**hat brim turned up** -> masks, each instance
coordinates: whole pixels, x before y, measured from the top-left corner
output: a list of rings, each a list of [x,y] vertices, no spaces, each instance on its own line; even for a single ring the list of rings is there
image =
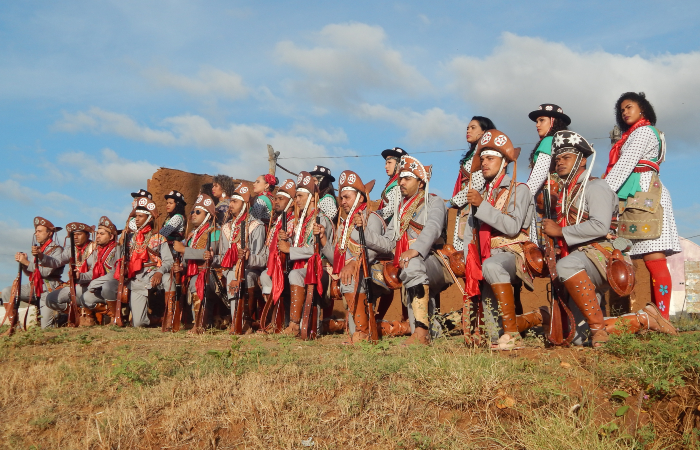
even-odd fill
[[[314,176],[317,175],[323,176],[329,178],[331,182],[335,182],[336,180],[334,176],[318,171],[313,171],[309,172],[309,174]]]
[[[383,151],[382,150],[381,155],[385,160],[389,157],[395,157],[400,159],[400,158],[404,156],[408,156],[408,153],[404,151],[404,153],[400,153],[393,149],[387,149]]]
[[[548,111],[543,109],[541,110],[535,110],[528,114],[528,117],[535,123],[538,117],[551,117],[562,121],[566,126],[570,125],[571,121],[570,117],[563,113],[560,113],[554,110]]]

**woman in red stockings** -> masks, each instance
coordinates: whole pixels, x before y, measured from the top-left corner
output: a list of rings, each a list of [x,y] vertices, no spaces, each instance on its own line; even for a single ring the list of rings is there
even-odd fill
[[[668,320],[672,286],[671,277],[666,262],[666,257],[681,251],[669,191],[658,181],[651,186],[652,179],[659,180],[653,176],[659,173],[659,166],[664,159],[664,148],[662,136],[654,127],[656,120],[654,109],[643,93],[628,92],[621,95],[615,104],[616,121],[623,134],[621,138],[611,149],[607,168],[604,177],[620,200],[628,205],[637,192],[649,192],[651,188],[661,188],[660,204],[663,209],[663,220],[661,226],[661,235],[656,239],[644,238],[644,234],[648,231],[649,227],[632,225],[623,230],[624,222],[619,229],[633,235],[630,255],[637,258],[642,257],[651,275],[652,294],[654,301],[664,317]],[[635,238],[638,232],[639,239]]]

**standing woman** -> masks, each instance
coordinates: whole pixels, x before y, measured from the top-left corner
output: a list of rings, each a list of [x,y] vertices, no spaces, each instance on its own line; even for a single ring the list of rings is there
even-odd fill
[[[622,237],[632,239],[633,245],[629,255],[643,258],[651,276],[652,295],[657,306],[664,318],[668,319],[671,294],[671,276],[666,263],[666,257],[681,251],[669,192],[659,179],[659,165],[665,158],[665,142],[662,135],[654,127],[656,120],[654,109],[643,93],[628,92],[621,95],[615,106],[616,121],[623,134],[620,140],[613,145],[604,177],[612,189],[616,192],[621,203],[626,209],[621,213],[618,234]],[[658,210],[659,203],[662,211]]]
[[[217,202],[215,210],[216,212],[216,223],[220,226],[227,222],[228,218],[228,213],[230,198],[235,189],[235,185],[231,177],[221,174],[219,174],[213,177],[212,186],[212,193]]]
[[[381,156],[385,159],[385,170],[389,179],[381,195],[381,199],[378,208],[377,212],[384,220],[388,226],[393,216],[397,214],[402,196],[398,185],[400,164],[401,158],[408,155],[406,151],[399,147],[395,147],[381,152]]]
[[[166,221],[158,232],[170,242],[183,240],[185,236],[186,220],[185,208],[186,202],[183,195],[177,191],[173,190],[163,197],[166,199],[166,208],[167,214]]]
[[[528,116],[536,125],[537,132],[540,139],[531,152],[529,164],[531,169],[531,173],[526,183],[535,199],[547,179],[551,171],[552,158],[551,154],[553,135],[559,131],[568,130],[571,120],[558,105],[552,104],[541,104],[537,110],[531,112]],[[537,215],[542,219],[541,211],[538,210],[534,218],[530,227],[530,240],[539,245],[541,240],[541,234],[537,227]]]
[[[332,183],[336,180],[331,174],[331,170],[323,166],[316,165],[313,171],[310,172],[317,180],[319,187],[319,207],[330,221],[334,224],[337,224],[338,208],[338,203]]]
[[[487,130],[496,129],[495,124],[488,118],[481,116],[473,116],[467,127],[466,139],[471,148],[463,155],[459,163],[459,174],[453,192],[453,196],[447,206],[450,207],[458,208],[453,237],[453,247],[460,252],[464,250],[463,242],[464,238],[463,234],[469,213],[467,206],[467,195],[471,173],[472,160],[478,143],[482,136]],[[484,186],[484,179],[480,169],[473,174],[471,188],[481,192]]]
[[[267,230],[273,209],[272,202],[274,198],[272,193],[278,183],[278,180],[274,175],[268,174],[257,177],[253,184],[253,194],[257,197],[250,211],[251,215],[256,219],[260,220],[265,225]]]

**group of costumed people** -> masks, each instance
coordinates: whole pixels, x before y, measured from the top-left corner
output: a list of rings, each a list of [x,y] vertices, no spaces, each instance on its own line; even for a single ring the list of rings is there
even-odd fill
[[[281,182],[272,175],[262,175],[250,184],[219,175],[201,188],[187,217],[185,195],[174,190],[165,195],[167,212],[162,220],[151,194],[144,190],[133,193],[133,210],[122,230],[108,217],[101,217],[96,228],[76,221],[65,226],[71,242],[62,246],[55,234],[62,229],[43,217],[34,218],[35,241],[30,254],[17,253],[18,279],[1,293],[13,331],[21,302],[37,305],[41,326],[115,324],[161,327],[164,332],[188,329],[198,334],[210,327],[227,328],[234,334],[283,333],[309,339],[327,333],[346,333],[348,345],[389,336],[409,336],[404,344],[426,344],[443,334],[462,332],[468,344],[506,350],[518,348],[526,331],[541,326],[549,344],[602,346],[612,333],[652,331],[677,334],[669,319],[671,278],[665,257],[681,251],[669,193],[658,177],[665,154],[665,136],[657,129],[654,109],[643,93],[627,92],[615,102],[615,118],[623,136],[610,149],[608,165],[601,179],[591,176],[597,152],[584,136],[570,129],[572,121],[557,104],[543,104],[529,114],[540,138],[529,156],[531,173],[526,183],[516,182],[519,148],[488,117],[474,116],[467,126],[468,151],[462,156],[452,198],[444,200],[429,190],[433,169],[399,147],[382,151],[388,179],[377,204],[369,205],[374,180],[365,183],[357,173],[345,169],[337,179],[323,165]],[[633,258],[642,258],[651,275],[652,301],[639,311],[617,317],[604,317],[604,294],[611,289],[619,295],[628,295],[634,286]],[[550,277],[552,297],[548,306],[525,312],[519,300],[521,287],[532,290],[536,277]],[[457,311],[440,311],[440,293],[456,282],[464,296],[464,307]],[[402,320],[383,320],[398,289],[402,303]],[[447,209],[457,209],[452,242],[446,242]],[[341,301],[346,311],[341,317],[334,316],[334,304]],[[67,265],[69,282],[61,281]],[[30,282],[21,284],[22,273]]]

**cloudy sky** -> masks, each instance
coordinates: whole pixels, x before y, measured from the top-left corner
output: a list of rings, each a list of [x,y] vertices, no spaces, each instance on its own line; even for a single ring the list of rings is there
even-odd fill
[[[366,1],[345,2],[121,1],[5,2],[0,10],[0,154],[0,285],[9,284],[16,270],[11,255],[30,246],[33,216],[42,215],[61,225],[76,220],[94,224],[103,213],[121,222],[130,209],[130,192],[141,187],[159,166],[201,173],[221,173],[251,179],[267,170],[266,144],[282,153],[281,164],[297,172],[322,163],[337,173],[347,168],[358,171],[365,181],[376,178],[381,187],[386,180],[380,150],[399,145],[422,160],[435,167],[432,189],[446,197],[452,192],[467,123],[473,114],[487,115],[528,154],[538,137],[526,114],[545,101],[559,104],[572,118],[572,127],[591,140],[600,153],[595,175],[600,175],[610,147],[608,134],[614,123],[613,104],[622,91],[644,91],[657,109],[658,127],[667,134],[668,158],[662,166],[662,180],[671,192],[681,236],[700,235],[700,201],[697,196],[700,101],[700,2],[647,2],[560,1],[522,2],[388,2]],[[524,182],[528,173],[523,157],[518,176]]]

